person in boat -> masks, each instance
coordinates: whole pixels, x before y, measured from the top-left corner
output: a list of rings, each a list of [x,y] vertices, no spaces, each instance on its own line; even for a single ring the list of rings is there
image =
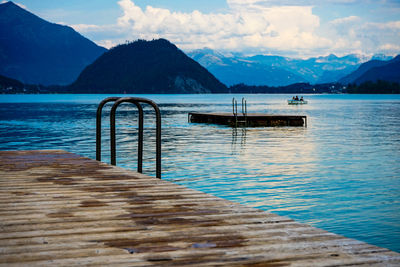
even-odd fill
[[[301,96],[300,101],[304,101],[303,96]]]
[[[298,102],[299,99],[297,95],[294,100],[297,100]]]
[[[292,100],[295,100],[295,96],[294,97],[293,95]]]

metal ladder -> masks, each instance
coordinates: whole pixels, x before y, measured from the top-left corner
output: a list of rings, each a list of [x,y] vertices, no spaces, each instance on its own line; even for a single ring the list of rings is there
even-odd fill
[[[235,120],[235,127],[238,127],[239,124],[242,124],[242,126],[247,127],[247,102],[243,96],[242,101],[242,117],[240,121],[239,119],[237,109],[237,102],[235,98],[232,99],[232,103],[233,113]]]
[[[141,103],[149,104],[154,108],[156,116],[156,177],[161,179],[161,114],[157,104],[152,101],[148,99],[135,97],[110,97],[101,101],[97,108],[96,125],[96,160],[101,162],[101,128],[102,110],[105,104],[109,102],[115,102],[111,108],[110,117],[110,140],[111,162],[112,165],[116,165],[116,127],[115,123],[116,111],[119,105],[126,102],[134,104],[138,109],[139,114],[138,127],[138,154],[137,171],[142,174],[143,158],[143,110]]]

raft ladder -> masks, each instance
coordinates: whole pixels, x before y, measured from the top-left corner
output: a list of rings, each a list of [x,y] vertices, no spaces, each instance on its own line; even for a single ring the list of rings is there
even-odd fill
[[[232,105],[235,122],[234,126],[236,127],[240,126],[247,127],[247,102],[243,96],[242,101],[242,107],[241,105],[242,110],[242,114],[240,117],[238,116],[237,107],[237,102],[235,98],[232,99]]]

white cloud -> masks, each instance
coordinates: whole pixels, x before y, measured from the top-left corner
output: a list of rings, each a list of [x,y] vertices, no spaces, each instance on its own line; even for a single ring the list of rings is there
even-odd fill
[[[253,4],[267,6],[312,6],[317,5],[322,3],[327,4],[347,4],[358,3],[367,2],[370,0],[322,0],[324,1],[318,0],[227,0],[227,3],[232,6],[236,6],[240,5],[240,6]]]
[[[131,0],[122,0],[118,2],[123,11],[123,15],[118,20],[118,25],[129,33],[132,39],[139,38],[149,39],[163,37],[175,43],[182,49],[192,49],[206,47],[217,49],[234,50],[239,51],[252,49],[257,50],[297,50],[301,53],[308,53],[311,48],[327,46],[331,43],[328,39],[322,38],[315,34],[315,29],[319,27],[319,18],[312,13],[312,7],[304,6],[265,7],[255,0],[240,1],[236,0],[229,0],[228,3],[231,8],[230,12],[205,14],[195,10],[191,13],[173,12],[165,9],[148,6],[143,10]]]
[[[372,28],[376,28],[378,30],[387,30],[400,31],[400,21],[390,21],[392,22],[380,23],[371,23],[365,24]]]
[[[90,35],[91,37],[90,39],[94,37],[97,41],[95,41],[97,45],[104,47],[109,49],[121,43],[122,43],[122,39],[126,34],[125,32],[121,31],[117,25],[104,25],[102,26],[90,24],[76,24],[74,25],[70,25],[74,30],[84,35]],[[103,39],[105,38],[113,38],[111,39]]]
[[[109,49],[119,44],[120,43],[117,43],[113,40],[100,40],[102,41],[98,41],[97,44],[108,49]]]
[[[73,24],[75,25],[70,25],[73,29],[81,33],[91,32],[100,31],[104,30],[104,28],[98,25],[88,24]],[[63,24],[62,22],[61,24]]]
[[[369,54],[390,51],[394,52],[400,41],[400,21],[381,23],[365,22],[362,17],[354,16],[342,17],[321,25],[320,18],[313,13],[313,6],[307,4],[318,2],[313,0],[294,1],[290,0],[280,1],[281,6],[273,6],[279,1],[269,0],[227,0],[229,10],[223,13],[205,13],[195,10],[191,12],[174,12],[167,9],[150,6],[143,8],[136,5],[133,0],[120,0],[118,4],[123,12],[114,25],[106,25],[102,26],[82,24],[71,25],[78,31],[88,36],[99,44],[108,48],[119,43],[123,43],[127,40],[165,38],[176,44],[180,49],[189,50],[207,47],[218,50],[247,52],[252,53],[271,53],[304,57],[323,55],[334,53],[341,55],[351,53]],[[332,3],[351,3],[356,1],[350,0],[327,0]],[[295,6],[295,2],[301,3]]]
[[[348,16],[350,17],[339,18],[332,21],[330,23],[334,25],[343,25],[347,24],[356,23],[360,21],[361,19],[357,16]]]
[[[14,4],[15,4],[24,9],[28,10],[26,6],[22,4],[14,2]],[[1,4],[6,3],[11,1],[2,0],[4,1],[1,1]]]
[[[381,50],[386,51],[399,51],[400,49],[400,45],[395,44],[391,44],[387,43],[388,44],[382,44],[380,47]]]
[[[398,45],[400,42],[400,21],[392,21],[381,23],[366,22],[362,18],[353,16],[332,20],[328,25],[329,30],[325,33],[336,42],[335,43],[332,50],[339,54],[357,53],[364,54],[370,54],[381,53],[394,55],[400,53],[400,46]]]

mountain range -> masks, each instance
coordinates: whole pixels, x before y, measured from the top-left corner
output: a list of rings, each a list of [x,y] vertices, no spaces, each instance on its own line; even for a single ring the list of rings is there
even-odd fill
[[[362,63],[367,62],[369,58],[364,56],[352,54],[341,57],[332,54],[328,56],[315,57],[306,59],[295,59],[281,56],[265,55],[246,56],[241,54],[226,54],[206,48],[192,51],[187,54],[205,67],[213,74],[224,83],[230,86],[236,84],[243,83],[249,85],[285,86],[290,84],[299,83],[307,83],[318,84],[338,82],[342,79],[344,84],[354,82],[351,74],[355,71],[362,73],[371,66],[367,64],[361,71],[357,69]],[[375,55],[371,60],[377,64],[384,65],[392,58],[382,55]],[[343,78],[348,76],[348,79]]]
[[[70,27],[47,22],[17,5],[12,2],[7,2],[0,5],[0,74],[20,81],[24,83],[49,85],[53,84],[64,85],[72,83],[78,76],[83,69],[106,51],[106,49],[85,38]]]
[[[267,85],[274,86],[285,85],[302,82],[307,82],[307,80],[291,71],[279,67],[273,64],[263,62],[262,60],[254,60],[250,58],[233,56],[225,56],[221,53],[205,48],[207,49],[196,50],[188,53],[188,55],[210,71],[214,75],[222,82],[229,86],[241,83],[252,85]],[[278,61],[283,57],[273,57]]]
[[[270,55],[255,55],[251,56],[238,53],[222,53],[208,48],[191,51],[186,54],[171,43],[164,39],[149,41],[140,40],[115,47],[109,50],[99,46],[68,27],[48,22],[11,2],[0,3],[0,92],[25,92],[27,88],[34,88],[33,92],[112,93],[221,93],[238,90],[244,92],[251,87],[253,92],[260,92],[269,87],[277,87],[267,89],[277,93],[282,88],[292,91],[299,87],[308,90],[324,91],[324,84],[334,83],[359,85],[368,81],[376,82],[381,81],[400,82],[400,55],[394,58],[383,55],[376,55],[371,58],[353,54],[340,57],[333,55],[301,59]],[[322,84],[318,88],[309,84]],[[12,83],[17,90],[13,91]]]

